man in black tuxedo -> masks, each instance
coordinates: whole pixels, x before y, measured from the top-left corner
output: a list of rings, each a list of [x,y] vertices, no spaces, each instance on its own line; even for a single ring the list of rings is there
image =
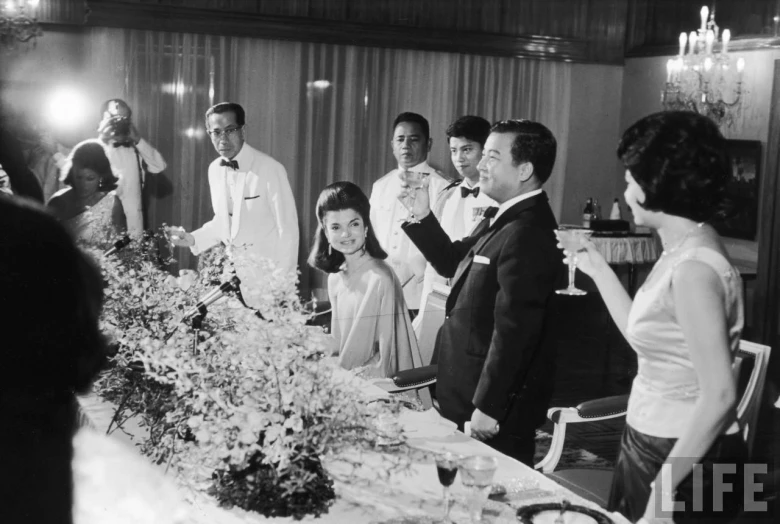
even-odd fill
[[[411,213],[403,229],[441,276],[452,278],[452,288],[446,306],[446,318],[438,333],[434,353],[434,363],[438,364],[436,392],[442,415],[463,427],[470,420],[472,435],[492,447],[529,465],[533,462],[535,429],[543,424],[552,390],[555,354],[552,337],[553,302],[554,290],[561,281],[563,266],[554,231],[558,226],[541,185],[549,178],[556,155],[556,139],[544,125],[527,120],[508,120],[493,124],[479,164],[481,190],[500,205],[491,209],[469,237],[452,242],[431,213],[427,193],[407,186],[398,196]]]

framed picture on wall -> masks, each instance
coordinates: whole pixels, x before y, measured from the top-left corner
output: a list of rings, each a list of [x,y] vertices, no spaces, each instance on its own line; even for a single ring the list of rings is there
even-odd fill
[[[713,224],[717,231],[723,236],[748,240],[755,240],[757,234],[758,212],[758,196],[761,156],[761,142],[752,140],[728,140],[728,145],[732,168],[732,178],[727,189],[731,210],[729,217]]]

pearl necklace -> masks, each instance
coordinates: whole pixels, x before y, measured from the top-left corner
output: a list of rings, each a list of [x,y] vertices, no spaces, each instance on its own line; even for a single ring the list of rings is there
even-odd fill
[[[680,248],[687,239],[691,236],[694,231],[700,231],[703,226],[704,226],[705,222],[701,222],[688,229],[684,235],[670,248],[665,248],[662,252],[659,258],[670,254],[674,252]]]

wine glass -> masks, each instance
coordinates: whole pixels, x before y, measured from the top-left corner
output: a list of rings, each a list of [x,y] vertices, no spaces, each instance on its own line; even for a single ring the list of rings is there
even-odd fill
[[[576,252],[582,248],[582,241],[589,239],[593,232],[589,229],[566,228],[557,230],[557,236],[564,249],[569,253],[566,259],[568,266],[568,287],[564,289],[556,290],[557,294],[580,296],[585,295],[588,293],[575,287],[576,256]]]
[[[468,492],[468,503],[470,518],[473,523],[478,523],[482,522],[482,510],[490,492],[493,478],[499,462],[495,456],[472,456],[464,459],[460,462],[460,466],[462,473],[461,481]]]
[[[446,452],[436,456],[436,463],[438,476],[439,480],[443,487],[444,517],[445,521],[449,521],[450,501],[450,494],[449,489],[456,477],[458,469],[458,461],[462,458],[450,452]]]

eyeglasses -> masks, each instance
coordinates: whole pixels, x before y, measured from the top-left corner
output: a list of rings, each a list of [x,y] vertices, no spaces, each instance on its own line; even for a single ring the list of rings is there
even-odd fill
[[[214,130],[208,130],[207,132],[212,139],[219,139],[223,137],[230,138],[243,128],[243,126],[236,126],[238,127],[233,127],[222,130],[218,129]]]

